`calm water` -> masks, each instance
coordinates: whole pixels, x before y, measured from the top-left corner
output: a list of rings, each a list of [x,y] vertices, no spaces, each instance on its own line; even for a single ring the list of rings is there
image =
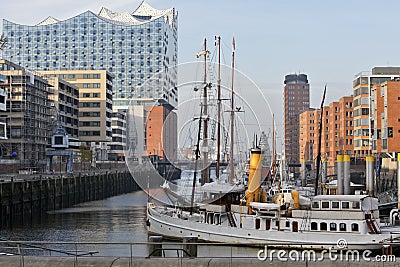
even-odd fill
[[[11,228],[0,230],[0,238],[15,241],[41,241],[66,242],[146,242],[148,238],[146,227],[146,210],[147,196],[144,192],[141,191],[97,201],[83,203],[71,208],[55,211],[50,213],[39,221],[22,225],[15,225]],[[150,247],[143,245],[112,245],[108,244],[94,245],[76,245],[50,245],[46,246],[62,251],[79,251],[83,253],[94,251],[103,256],[128,256],[132,254],[133,256],[142,257],[148,256]],[[208,245],[198,247],[198,256],[202,257],[210,255],[221,257],[237,256],[255,257],[258,249],[252,248],[224,246],[216,246]],[[24,254],[43,254],[42,250],[32,249],[34,250],[26,250]],[[181,246],[165,242],[163,248],[176,248]],[[5,250],[0,247],[0,252],[7,252],[16,253],[16,250]],[[169,251],[166,256],[176,256],[176,251]],[[53,251],[51,254],[63,255]]]
[[[55,211],[50,213],[39,221],[34,222],[28,225],[14,225],[13,228],[5,229],[0,230],[0,239],[32,241],[81,242],[142,242],[147,241],[147,233],[145,224],[146,218],[146,211],[145,207],[147,200],[146,194],[141,191],[118,196],[99,201],[83,203],[71,208]],[[86,248],[77,248],[84,251],[91,250],[100,251],[106,255],[115,254],[115,250],[119,250],[122,248],[114,247],[99,248],[99,246]],[[143,255],[145,252],[145,247],[139,248],[135,248],[135,254]],[[60,249],[72,249],[61,245]]]

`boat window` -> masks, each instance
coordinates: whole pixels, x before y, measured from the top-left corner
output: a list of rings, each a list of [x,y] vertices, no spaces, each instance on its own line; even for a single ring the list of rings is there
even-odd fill
[[[349,202],[348,201],[344,201],[340,204],[342,204],[342,209],[349,209]]]
[[[260,227],[260,220],[261,219],[257,218],[255,220],[255,229],[259,229]]]
[[[312,222],[311,225],[311,230],[318,230],[318,226],[317,222]]]
[[[334,201],[330,204],[332,205],[332,209],[339,209],[339,202],[338,201]]]
[[[360,209],[360,202],[356,201],[353,201],[352,204],[352,208],[355,209]]]
[[[318,201],[314,201],[313,203],[312,201],[312,208],[315,209],[319,209],[319,202]]]
[[[288,221],[286,221],[286,225],[285,223],[286,227],[290,227],[290,222]]]
[[[351,225],[352,231],[357,232],[359,231],[359,225],[356,223],[354,223]]]
[[[330,204],[329,206],[330,203],[327,201],[323,201],[321,207],[322,205],[322,209],[329,209]]]
[[[330,231],[337,231],[337,224],[335,223],[330,223]]]
[[[344,223],[340,223],[339,226],[339,230],[345,232],[346,230],[346,224]]]
[[[323,222],[321,223],[320,224],[320,230],[323,231],[327,231],[327,223]]]

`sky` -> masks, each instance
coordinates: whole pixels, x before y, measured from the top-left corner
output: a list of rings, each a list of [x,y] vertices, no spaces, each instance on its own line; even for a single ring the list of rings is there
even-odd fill
[[[375,66],[400,66],[399,37],[398,31],[400,22],[399,17],[400,1],[394,0],[375,1],[347,0],[323,1],[319,0],[253,1],[233,0],[227,1],[147,0],[150,5],[158,9],[176,8],[178,12],[178,61],[181,63],[193,61],[195,53],[201,50],[204,37],[208,39],[212,45],[215,34],[221,36],[223,45],[226,51],[224,63],[230,64],[229,57],[232,35],[236,39],[236,67],[255,82],[269,102],[275,115],[278,132],[283,130],[283,86],[284,76],[291,73],[304,73],[308,75],[311,91],[311,106],[316,107],[320,105],[324,85],[327,84],[327,95],[325,105],[343,96],[352,94],[352,80],[354,75],[362,71],[368,71]],[[98,0],[94,1],[84,0],[55,1],[51,0],[15,0],[1,2],[0,18],[23,24],[34,25],[50,15],[60,20],[64,20],[88,10],[98,13],[103,6],[118,12],[133,12],[139,5],[142,0]]]

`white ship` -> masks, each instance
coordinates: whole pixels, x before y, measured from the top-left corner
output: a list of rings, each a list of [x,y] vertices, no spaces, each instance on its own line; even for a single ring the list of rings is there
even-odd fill
[[[291,194],[293,199],[290,205],[284,205],[273,203],[266,203],[258,201],[261,197],[260,186],[251,187],[259,182],[261,172],[257,162],[255,168],[251,161],[249,186],[246,192],[246,203],[241,205],[240,199],[243,195],[243,191],[238,190],[229,192],[211,204],[197,205],[194,212],[174,207],[159,206],[152,204],[148,204],[148,230],[150,234],[155,234],[177,239],[189,236],[193,236],[204,241],[222,242],[242,244],[267,245],[274,247],[313,249],[324,249],[335,248],[340,240],[344,240],[348,245],[341,248],[378,250],[400,237],[400,233],[394,234],[394,230],[400,230],[398,227],[381,226],[379,215],[377,199],[367,195],[319,195],[312,198],[311,202],[302,201],[297,191],[293,189]],[[215,185],[215,189],[208,192],[215,195],[226,193],[220,191]],[[252,155],[259,159],[260,149],[252,149]]]

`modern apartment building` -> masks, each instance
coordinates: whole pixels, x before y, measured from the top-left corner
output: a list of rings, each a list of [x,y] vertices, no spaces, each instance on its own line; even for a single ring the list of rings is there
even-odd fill
[[[50,86],[48,90],[49,96],[48,94],[49,100],[53,102],[50,103],[51,109],[50,108],[52,128],[51,131],[53,131],[58,124],[64,128],[68,134],[69,147],[77,149],[79,146],[79,140],[78,131],[79,123],[78,119],[79,109],[79,88],[75,85],[71,84],[57,76],[48,79]]]
[[[122,111],[123,112],[114,111],[112,115],[112,142],[109,143],[110,150],[108,155],[108,159],[112,161],[125,161],[125,155],[127,140],[127,129],[126,112]]]
[[[315,109],[311,108],[310,109],[302,112],[299,116],[299,123],[300,127],[299,132],[299,151],[300,159],[302,159],[309,163],[314,164],[315,158],[317,153],[318,141],[318,132],[319,126],[320,110]]]
[[[50,107],[48,97],[48,88],[51,86],[46,79],[39,74],[28,70],[18,65],[4,59],[0,59],[0,74],[6,77],[6,81],[3,82],[2,88],[7,91],[7,106],[6,111],[0,111],[0,116],[1,120],[6,122],[7,128],[7,139],[0,140],[1,146],[2,156],[11,157],[18,161],[20,169],[25,168],[36,168],[44,167],[46,163],[45,154],[48,143],[48,133],[51,126],[50,119]]]
[[[156,102],[168,103],[173,106],[177,105],[177,93],[175,89],[177,82],[177,13],[174,8],[163,10],[157,10],[143,1],[134,12],[115,12],[103,7],[98,14],[88,11],[65,20],[60,20],[50,17],[35,25],[23,25],[3,19],[3,33],[8,39],[8,46],[3,53],[4,58],[30,69],[44,71],[52,70],[85,69],[106,70],[115,75],[114,86],[114,106],[128,106],[131,99],[149,99]]]
[[[57,77],[66,81],[77,87],[79,92],[79,111],[78,115],[79,127],[79,142],[90,147],[93,152],[96,161],[108,160],[108,148],[107,143],[112,141],[112,131],[111,124],[112,118],[113,98],[113,75],[105,70],[56,70],[54,71],[42,71],[40,72],[50,78]]]
[[[136,10],[131,13],[125,12],[121,13],[102,8],[98,14],[88,11],[65,20],[60,20],[50,17],[35,25],[22,25],[3,19],[3,33],[8,39],[8,47],[3,53],[5,58],[15,62],[21,66],[40,71],[83,70],[105,70],[114,75],[113,90],[113,105],[120,111],[126,110],[134,103],[144,110],[149,106],[163,106],[166,112],[172,112],[178,101],[177,80],[177,13],[174,8],[159,11],[143,1]],[[86,127],[79,132],[80,140],[88,141],[94,138],[111,140],[111,110],[107,124],[109,135],[103,135],[104,131],[97,130],[99,119],[98,114],[90,113],[97,107],[91,106],[81,106],[80,111],[80,119],[81,127]],[[84,98],[93,103],[98,102],[93,95],[98,93],[85,92]],[[146,124],[139,135],[144,137],[145,147],[147,139],[151,142],[151,137],[146,135]],[[167,140],[163,137],[167,144],[176,144],[177,140]],[[171,134],[170,138],[175,138],[177,134]],[[178,132],[177,128],[168,130]],[[84,101],[82,105],[90,105]],[[160,147],[161,143],[153,146]]]
[[[304,111],[310,109],[310,95],[308,79],[306,74],[290,74],[285,76],[284,87],[284,127],[285,155],[288,163],[300,163],[299,144],[299,131],[300,127],[299,120],[299,114]]]
[[[51,78],[53,77],[57,77],[64,80],[78,88],[79,96],[79,141],[88,143],[93,142],[108,142],[112,140],[112,131],[111,127],[112,113],[112,98],[113,76],[108,71],[102,70],[56,70],[54,71],[40,71],[45,75]]]
[[[334,167],[336,158],[339,153],[351,155],[353,154],[353,96],[347,96],[342,98],[337,102],[333,102],[323,108],[323,110],[321,144],[321,157],[326,159],[328,163],[328,167]],[[301,159],[303,159],[315,166],[315,160],[318,154],[319,131],[319,127],[321,110],[310,109],[301,113],[299,117],[300,125],[299,146]]]
[[[354,110],[354,152],[356,157],[360,157],[362,158],[368,155],[372,152],[374,122],[370,112],[371,108],[371,91],[373,87],[378,87],[385,82],[400,77],[400,67],[374,67],[371,72],[362,72],[356,75],[353,81],[353,92],[354,100],[353,98]]]
[[[341,98],[338,102],[334,102],[330,103],[328,107],[324,112],[326,117],[324,119],[325,121],[323,132],[326,135],[325,140],[325,156],[328,160],[328,165],[333,167],[337,155],[340,154],[353,155],[353,134],[354,130],[353,121],[353,96],[346,96]]]
[[[399,140],[400,136],[400,82],[397,78],[396,80],[387,81],[372,87],[371,98],[372,132],[372,153],[388,153],[392,154],[391,156],[395,158],[395,152],[400,152],[400,144]]]
[[[153,106],[146,109],[147,116],[146,129],[146,149],[147,155],[154,155],[158,156],[163,159],[167,158],[171,162],[176,160],[177,154],[177,117],[176,113],[170,110],[163,106]]]

